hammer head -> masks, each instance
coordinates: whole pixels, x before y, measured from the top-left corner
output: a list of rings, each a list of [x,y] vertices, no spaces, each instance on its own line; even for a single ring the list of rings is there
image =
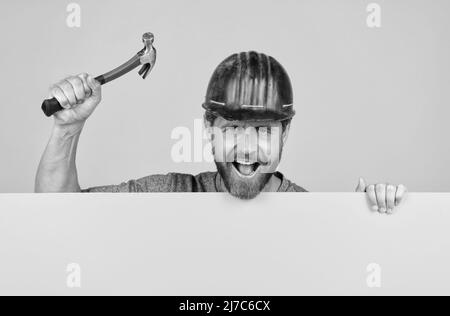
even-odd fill
[[[154,40],[154,35],[152,33],[148,32],[142,35],[142,40],[144,44],[146,49],[149,51],[151,50]]]
[[[140,59],[141,65],[143,65],[139,72],[139,76],[140,75],[145,79],[154,66],[156,59],[156,51],[154,47],[153,48],[154,36],[152,33],[148,32],[142,35],[142,40],[144,44],[144,49],[139,53],[141,54]]]

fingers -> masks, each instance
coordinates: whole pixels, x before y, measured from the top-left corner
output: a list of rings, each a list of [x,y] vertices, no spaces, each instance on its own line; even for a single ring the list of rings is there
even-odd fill
[[[396,207],[404,200],[407,190],[405,186],[401,185],[397,186],[389,184],[377,184],[367,186],[366,191],[367,196],[370,202],[372,210],[377,211],[381,213],[393,214]],[[362,182],[358,186],[357,190],[361,188]]]
[[[77,77],[70,77],[66,79],[71,85],[77,101],[77,103],[79,103],[83,102],[86,96],[85,89],[82,81],[81,78]]]
[[[63,91],[58,85],[54,85],[54,86],[50,88],[50,96],[48,97],[52,98],[53,97],[57,99],[61,106],[61,107],[66,109],[71,107],[68,100]]]
[[[95,96],[99,96],[101,93],[101,86],[99,82],[95,80],[92,76],[88,75],[87,78],[87,83],[89,87],[92,91],[92,95]]]
[[[86,73],[82,73],[78,75],[78,78],[80,78],[83,84],[84,89],[86,98],[90,97],[92,94],[92,90],[89,86],[87,80],[87,79],[89,75]]]
[[[371,205],[372,210],[375,211],[375,212],[379,210],[377,200],[375,189],[375,186],[373,185],[369,185],[366,190],[366,193]]]
[[[375,187],[376,196],[379,210],[380,213],[386,213],[387,209],[386,202],[386,184],[377,184]]]
[[[66,109],[71,108],[75,106],[84,102],[88,98],[92,96],[97,97],[94,99],[98,100],[101,95],[101,91],[100,84],[88,74],[83,73],[76,76],[72,76],[67,78],[63,80],[51,87],[50,92],[50,97],[54,97],[58,100],[62,107]]]
[[[58,83],[58,87],[61,89],[68,100],[69,104],[71,107],[75,106],[78,102],[77,98],[76,97],[75,92],[72,86],[69,81],[68,82],[66,78]]]
[[[407,190],[405,186],[401,184],[397,187],[397,189],[395,195],[395,204],[396,206],[400,204],[404,198],[407,192]]]
[[[366,190],[366,183],[364,179],[360,177],[358,185],[356,188],[356,192],[365,192]]]
[[[387,213],[391,214],[396,205],[395,206],[396,192],[397,188],[393,185],[389,184],[386,187],[386,197]]]

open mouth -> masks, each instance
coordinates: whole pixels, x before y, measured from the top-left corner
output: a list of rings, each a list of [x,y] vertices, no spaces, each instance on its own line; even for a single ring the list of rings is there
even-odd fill
[[[239,175],[245,177],[249,177],[253,176],[261,165],[261,164],[257,162],[253,163],[247,162],[242,162],[234,161],[232,164],[236,171]]]

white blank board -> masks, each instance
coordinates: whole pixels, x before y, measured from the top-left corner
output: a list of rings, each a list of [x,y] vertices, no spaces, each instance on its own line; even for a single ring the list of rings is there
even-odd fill
[[[0,194],[0,294],[81,295],[359,295],[417,295],[450,294],[450,193],[411,193],[393,216],[381,215],[369,210],[364,194],[356,193],[266,193],[252,201],[239,201],[226,194],[202,194],[152,193],[148,194],[59,194],[55,195],[19,194]],[[81,288],[67,287],[67,266],[75,262],[81,269]],[[381,287],[372,288],[367,286],[367,266],[375,262],[381,269]]]

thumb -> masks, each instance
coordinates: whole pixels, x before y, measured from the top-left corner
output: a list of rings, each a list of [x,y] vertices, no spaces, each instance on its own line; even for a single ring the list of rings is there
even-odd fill
[[[356,188],[356,192],[365,192],[366,190],[366,183],[364,179],[360,177],[358,185]]]
[[[101,87],[100,83],[91,76],[89,75],[87,79],[87,82],[92,91],[92,96],[99,96],[101,92]]]

